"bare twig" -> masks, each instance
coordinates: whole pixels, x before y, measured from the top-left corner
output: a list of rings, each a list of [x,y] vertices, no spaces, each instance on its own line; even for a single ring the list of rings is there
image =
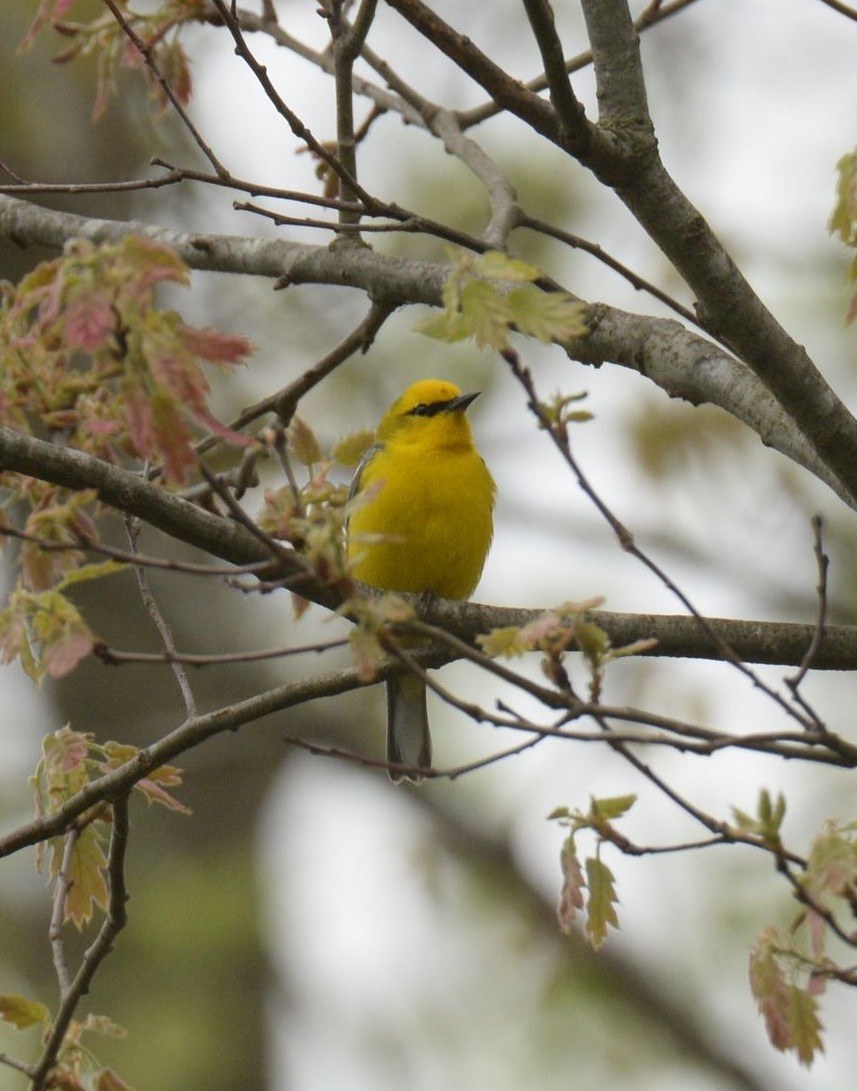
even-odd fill
[[[507,348],[501,354],[527,393],[529,407],[539,421],[541,427],[547,432],[574,475],[580,487],[611,527],[622,549],[640,561],[682,605],[696,621],[706,636],[718,649],[722,657],[741,673],[758,689],[805,729],[813,730],[818,722],[818,716],[796,708],[752,670],[710,624],[688,597],[659,565],[635,544],[634,537],[594,489],[571,451],[566,427],[555,426],[547,416],[539,400],[529,371],[521,366],[517,353]]]
[[[196,127],[172,86],[158,66],[152,47],[138,35],[115,0],[103,0],[129,40],[140,53],[150,71],[193,139],[219,177],[228,179],[229,173]]]
[[[523,213],[519,225],[560,241],[573,248],[581,250],[591,255],[628,281],[636,290],[645,292],[664,304],[687,322],[702,329],[696,314],[650,282],[637,274],[608,253],[598,244],[589,241],[546,222]]]
[[[183,698],[188,717],[196,716],[196,700],[186,672],[183,665],[176,657],[176,649],[171,627],[164,616],[151,590],[145,567],[134,564],[134,570],[138,588],[143,605],[156,627],[167,653],[175,677]],[[126,530],[132,553],[136,551],[137,544],[141,530],[141,520],[128,516],[125,521]]]
[[[99,658],[110,665],[139,664],[179,663],[195,667],[218,666],[256,662],[307,654],[317,654],[348,646],[348,640],[343,638],[309,644],[271,649],[244,652],[201,654],[173,652],[153,653],[125,652],[98,643],[92,651]]]
[[[129,830],[127,793],[113,798],[112,809],[112,831],[107,865],[108,899],[107,911],[96,938],[86,951],[77,973],[62,991],[59,1008],[47,1037],[42,1054],[31,1075],[31,1091],[41,1091],[48,1086],[49,1073],[56,1061],[66,1034],[78,1005],[87,992],[98,968],[113,948],[117,936],[127,923],[125,867]]]
[[[62,858],[55,880],[53,899],[53,906],[48,935],[52,951],[54,965],[61,995],[65,995],[69,991],[70,979],[62,931],[65,920],[69,893],[73,882],[70,872],[74,862],[75,849],[81,832],[75,825],[65,834]]]
[[[812,520],[814,543],[814,552],[817,568],[817,612],[815,629],[810,643],[796,673],[786,678],[785,682],[791,690],[793,695],[806,710],[806,706],[798,690],[807,673],[812,667],[824,637],[827,608],[827,576],[829,565],[829,558],[823,549],[823,522],[821,516],[815,515]],[[823,729],[823,724],[817,721],[816,726]]]
[[[319,141],[297,114],[285,101],[276,89],[268,74],[265,66],[259,62],[247,44],[240,25],[234,14],[222,0],[210,0],[235,41],[235,51],[246,63],[272,104],[288,125],[293,134],[306,144],[317,158],[324,162],[348,189],[349,196],[371,205],[373,199],[359,184],[357,180],[323,142]]]

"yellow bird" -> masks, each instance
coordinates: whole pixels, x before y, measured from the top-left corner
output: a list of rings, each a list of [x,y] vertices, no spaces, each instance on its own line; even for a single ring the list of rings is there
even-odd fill
[[[350,496],[354,497],[373,487],[373,495],[350,516],[348,549],[354,577],[380,589],[467,599],[479,581],[493,534],[494,480],[474,445],[466,410],[479,393],[464,394],[451,382],[424,379],[411,385],[384,415],[376,431],[375,443],[365,453],[354,475]],[[417,770],[431,767],[431,742],[426,707],[426,687],[421,679],[411,673],[387,682],[387,758],[392,763],[410,768],[409,772],[390,771],[392,780],[423,780]]]

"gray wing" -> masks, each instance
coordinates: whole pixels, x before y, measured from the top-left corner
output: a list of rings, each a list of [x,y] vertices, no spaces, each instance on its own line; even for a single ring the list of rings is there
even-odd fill
[[[383,444],[379,443],[374,443],[365,450],[354,472],[351,483],[348,498],[349,503],[359,493],[361,485],[362,474],[374,457],[378,453],[383,449]]]

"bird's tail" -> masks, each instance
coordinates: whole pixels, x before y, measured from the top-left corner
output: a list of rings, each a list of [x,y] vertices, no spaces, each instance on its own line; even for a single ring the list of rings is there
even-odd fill
[[[413,674],[407,674],[387,681],[387,758],[390,763],[412,767],[416,769],[429,769],[431,765],[432,750],[426,703],[426,686],[422,679]],[[419,784],[424,778],[417,773],[390,770],[389,776],[395,783],[405,779]]]

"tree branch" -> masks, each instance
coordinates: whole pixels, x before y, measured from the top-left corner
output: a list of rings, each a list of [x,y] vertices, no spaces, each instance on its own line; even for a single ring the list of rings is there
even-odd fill
[[[228,272],[274,278],[279,285],[317,283],[358,288],[387,308],[415,302],[440,307],[442,286],[449,270],[446,265],[387,256],[362,247],[339,250],[276,239],[212,234],[185,234],[140,221],[94,219],[38,207],[14,197],[0,195],[0,233],[21,245],[42,245],[60,250],[71,238],[82,237],[96,243],[117,242],[129,234],[139,234],[171,245],[190,267],[206,271]],[[586,363],[612,362],[640,372],[670,394],[697,404],[708,402],[722,407],[757,433],[763,441],[814,474],[851,506],[857,506],[840,480],[815,453],[770,392],[749,369],[712,342],[689,332],[677,322],[634,315],[599,303],[590,308],[590,335],[565,346],[569,356]]]
[[[311,577],[299,554],[284,550],[275,557],[261,540],[231,520],[210,513],[125,470],[78,451],[58,446],[0,427],[0,469],[33,476],[73,490],[95,489],[101,501],[120,512],[138,517],[172,537],[241,567],[270,561],[270,567],[256,574],[270,582],[300,580],[300,594],[325,608],[336,609],[342,602],[334,590]],[[720,660],[722,655],[693,618],[679,615],[626,614],[592,610],[588,616],[605,630],[616,648],[649,635],[659,640],[651,653],[659,657],[685,657]],[[816,625],[706,618],[712,629],[743,661],[798,666],[817,635]],[[428,604],[414,598],[420,617],[468,641],[496,627],[525,625],[543,614],[542,610],[500,607],[442,600]],[[813,661],[813,669],[845,670],[857,668],[857,626],[826,626]]]

